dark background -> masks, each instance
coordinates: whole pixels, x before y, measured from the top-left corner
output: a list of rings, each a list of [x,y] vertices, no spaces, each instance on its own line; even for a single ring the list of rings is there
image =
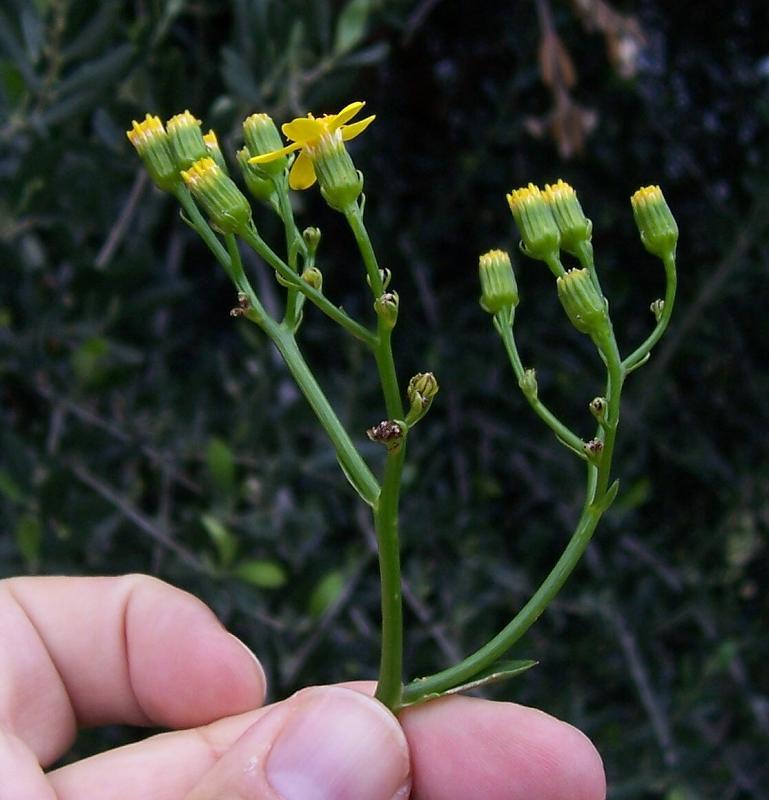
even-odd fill
[[[225,275],[180,219],[174,203],[149,185],[123,132],[148,110],[166,118],[187,108],[217,130],[228,155],[240,146],[241,118],[262,109],[280,120],[365,98],[378,120],[351,149],[366,178],[367,220],[402,303],[395,343],[400,378],[428,369],[439,375],[442,393],[411,439],[402,515],[409,678],[442,667],[485,641],[524,602],[557,557],[575,520],[581,498],[581,469],[531,414],[520,395],[488,318],[478,307],[477,256],[491,247],[517,248],[505,191],[562,177],[575,186],[592,221],[597,260],[622,349],[627,353],[652,329],[648,303],[663,292],[662,269],[639,244],[627,197],[641,185],[660,183],[679,222],[679,302],[671,327],[648,365],[628,380],[616,464],[621,494],[568,587],[512,654],[541,664],[492,695],[539,706],[585,729],[605,758],[612,798],[766,798],[769,727],[766,566],[769,522],[769,389],[767,317],[769,302],[769,11],[766,3],[436,0],[267,0],[101,3],[94,0],[1,0],[0,28],[0,574],[151,572],[202,597],[265,660],[275,699],[303,684],[375,675],[378,643],[378,590],[368,517],[339,472],[331,450],[274,352],[254,327],[227,315],[235,299]],[[537,367],[541,395],[583,436],[591,431],[585,403],[600,391],[601,370],[592,347],[564,321],[547,269],[518,255],[515,264],[522,296],[516,333],[526,363]],[[377,461],[362,432],[384,415],[372,363],[356,343],[308,307],[301,339],[315,372],[368,457]],[[300,222],[323,228],[320,258],[327,295],[361,318],[370,315],[370,302],[348,233],[314,191],[296,197]],[[72,757],[128,739],[135,732],[113,729],[82,737]],[[256,285],[268,304],[280,295],[269,273],[253,263]],[[278,245],[282,234],[257,210],[259,228]]]

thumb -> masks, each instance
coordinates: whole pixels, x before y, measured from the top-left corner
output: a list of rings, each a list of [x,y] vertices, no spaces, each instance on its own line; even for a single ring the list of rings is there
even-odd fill
[[[393,715],[377,701],[356,691],[340,687],[311,687],[274,706],[230,747],[188,796],[186,800],[354,800],[407,800],[411,785],[408,748],[402,729]]]

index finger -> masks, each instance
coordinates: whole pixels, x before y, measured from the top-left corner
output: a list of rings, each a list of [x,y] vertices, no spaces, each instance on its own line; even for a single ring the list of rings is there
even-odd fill
[[[116,723],[183,728],[204,724],[221,717],[243,712],[262,704],[265,692],[264,672],[249,651],[222,627],[211,610],[193,596],[141,574],[113,578],[17,578],[0,581],[0,701],[0,720],[46,764],[56,759],[71,746],[77,727]]]

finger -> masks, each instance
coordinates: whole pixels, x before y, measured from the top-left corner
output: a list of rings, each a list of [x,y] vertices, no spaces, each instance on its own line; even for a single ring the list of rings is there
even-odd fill
[[[412,755],[414,800],[512,800],[535,797],[539,800],[602,800],[605,796],[605,782],[601,760],[590,742],[577,729],[535,710],[507,703],[495,703],[473,698],[452,697],[418,706],[401,713],[400,721],[406,733]],[[148,797],[185,798],[195,784],[232,748],[240,737],[274,707],[269,707],[221,721],[197,730],[166,734],[74,764],[48,775],[60,800],[141,800]],[[374,684],[360,682],[349,686],[365,694],[372,694]]]
[[[538,710],[518,705],[456,696],[433,701],[404,711],[400,718],[410,746],[414,786],[414,800],[514,800],[603,800],[606,795],[606,784],[601,758],[588,738],[577,729]]]
[[[0,800],[57,800],[54,791],[46,779],[35,756],[20,739],[0,727]]]
[[[191,727],[262,704],[266,685],[262,668],[240,642],[225,631],[211,611],[195,597],[154,579],[136,575],[113,578],[23,578],[0,581],[0,641],[13,644],[0,650],[0,717],[15,735],[25,741],[42,763],[50,763],[70,746],[77,725],[89,726],[109,723],[148,724],[171,727]]]
[[[408,798],[408,754],[405,739],[397,721],[383,706],[361,693],[338,687],[317,687],[303,691],[280,703],[244,715],[220,721],[197,730],[165,734],[61,768],[48,776],[59,800],[144,800],[148,797],[161,797],[173,800],[211,798],[275,800],[318,800],[322,797],[386,800]]]
[[[403,732],[395,717],[377,701],[353,690],[339,687],[315,687],[303,691],[276,705],[238,740],[185,798],[185,800],[255,800],[405,800],[410,794],[410,774],[408,749]]]

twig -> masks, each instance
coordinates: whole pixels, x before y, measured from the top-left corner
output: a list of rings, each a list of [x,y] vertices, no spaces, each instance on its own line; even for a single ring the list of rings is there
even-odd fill
[[[117,219],[111,228],[107,238],[102,246],[95,259],[94,264],[97,269],[102,269],[106,268],[123,239],[138,206],[145,189],[148,184],[147,174],[145,170],[139,170],[137,174],[125,203]]]
[[[128,519],[155,541],[173,552],[183,561],[199,573],[209,574],[210,570],[191,552],[176,542],[168,529],[150,519],[141,512],[129,501],[112,487],[95,476],[80,463],[66,459],[63,463],[70,469],[74,476],[121,512]]]

